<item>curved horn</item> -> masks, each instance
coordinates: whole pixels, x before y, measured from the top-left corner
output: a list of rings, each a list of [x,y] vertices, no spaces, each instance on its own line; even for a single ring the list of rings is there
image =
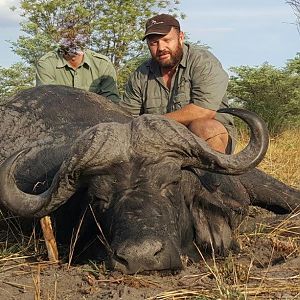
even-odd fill
[[[34,195],[27,194],[18,189],[15,182],[14,173],[18,159],[26,154],[30,149],[24,149],[14,154],[7,159],[1,164],[0,175],[0,197],[2,204],[18,215],[27,216],[27,214],[22,211],[28,211],[34,213],[39,210],[47,201],[48,195],[48,191],[43,193],[38,196],[39,201],[35,201],[36,196]],[[21,204],[13,199],[18,199],[20,198],[24,199]]]
[[[154,157],[159,153],[163,153],[166,155],[179,157],[182,161],[182,167],[189,166],[206,170],[218,173],[234,175],[241,174],[253,168],[259,164],[263,158],[268,148],[269,140],[268,130],[265,123],[257,114],[243,109],[233,108],[220,109],[219,112],[232,114],[240,118],[248,124],[251,132],[250,141],[246,148],[237,154],[227,155],[216,151],[210,148],[206,142],[192,133],[184,126],[173,120],[158,116],[148,116],[144,115],[140,119],[133,134],[138,136],[141,131],[141,127],[148,128],[147,134],[139,135],[140,153],[146,153]]]
[[[15,214],[26,217],[37,217],[46,215],[49,213],[39,213],[42,209],[48,205],[50,201],[54,199],[54,202],[63,204],[64,196],[67,197],[73,194],[75,191],[74,187],[68,182],[69,178],[64,176],[65,171],[62,167],[52,180],[50,188],[44,192],[38,195],[30,194],[24,192],[19,189],[16,184],[14,175],[16,166],[18,162],[30,150],[26,149],[27,150],[22,150],[12,155],[1,164],[0,171],[0,198],[2,204]],[[59,184],[65,186],[65,189],[59,189]]]
[[[124,161],[128,160],[129,147],[128,145],[130,138],[130,129],[128,124],[110,123],[103,123],[90,128],[77,139],[71,149],[69,154],[52,181],[50,188],[41,194],[35,195],[25,193],[17,187],[14,176],[16,165],[29,150],[23,150],[11,156],[2,163],[0,167],[0,201],[10,210],[18,215],[28,217],[41,217],[49,214],[67,201],[75,192],[81,175],[85,173],[99,172],[103,168],[115,163],[121,160]]]

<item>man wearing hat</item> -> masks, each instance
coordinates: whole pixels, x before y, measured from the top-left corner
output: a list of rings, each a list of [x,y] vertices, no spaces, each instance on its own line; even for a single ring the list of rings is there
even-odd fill
[[[223,153],[229,153],[233,151],[234,134],[235,130],[232,117],[227,114],[222,114],[215,112],[220,108],[228,107],[227,99],[225,95],[228,83],[228,76],[215,56],[209,51],[198,46],[194,46],[184,43],[184,34],[180,29],[180,24],[172,15],[162,14],[153,17],[147,21],[145,34],[143,38],[147,43],[152,58],[140,65],[130,77],[126,85],[124,94],[120,104],[135,116],[143,114],[161,114],[168,118],[173,119],[187,126],[193,133],[202,138],[214,149]]]

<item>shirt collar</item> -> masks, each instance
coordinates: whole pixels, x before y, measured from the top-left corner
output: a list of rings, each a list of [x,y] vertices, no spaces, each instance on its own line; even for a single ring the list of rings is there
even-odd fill
[[[57,52],[58,58],[57,64],[56,67],[59,68],[65,68],[63,67],[68,66],[68,62],[67,61],[63,56],[61,53]],[[81,62],[80,66],[85,66],[90,67],[91,63],[90,59],[87,54],[88,53],[84,52],[84,57],[82,63]]]
[[[183,49],[183,54],[180,64],[182,67],[186,68],[187,64],[188,53],[189,51],[189,45],[185,43],[184,42]]]

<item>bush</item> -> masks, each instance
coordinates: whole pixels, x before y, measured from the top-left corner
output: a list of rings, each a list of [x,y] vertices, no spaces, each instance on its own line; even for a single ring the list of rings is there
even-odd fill
[[[271,135],[275,135],[280,133],[284,130],[292,127],[300,125],[299,117],[300,113],[300,74],[291,70],[290,68],[278,69],[266,63],[258,67],[243,66],[230,68],[236,74],[231,76],[228,90],[229,96],[233,99],[233,106],[243,107],[255,112],[265,120],[268,126]]]

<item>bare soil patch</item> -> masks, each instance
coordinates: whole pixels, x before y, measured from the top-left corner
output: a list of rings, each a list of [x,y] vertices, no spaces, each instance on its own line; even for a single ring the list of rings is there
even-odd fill
[[[185,269],[175,274],[167,273],[159,273],[128,275],[107,271],[102,264],[93,263],[77,266],[70,266],[66,263],[54,264],[41,260],[41,257],[22,257],[18,254],[3,254],[0,260],[0,291],[1,299],[31,299],[121,299],[125,300],[138,299],[241,299],[300,299],[300,213],[287,216],[277,216],[262,209],[252,208],[248,217],[239,228],[238,239],[241,249],[239,253],[231,254],[225,258],[205,258],[199,263],[191,263],[185,260]]]

